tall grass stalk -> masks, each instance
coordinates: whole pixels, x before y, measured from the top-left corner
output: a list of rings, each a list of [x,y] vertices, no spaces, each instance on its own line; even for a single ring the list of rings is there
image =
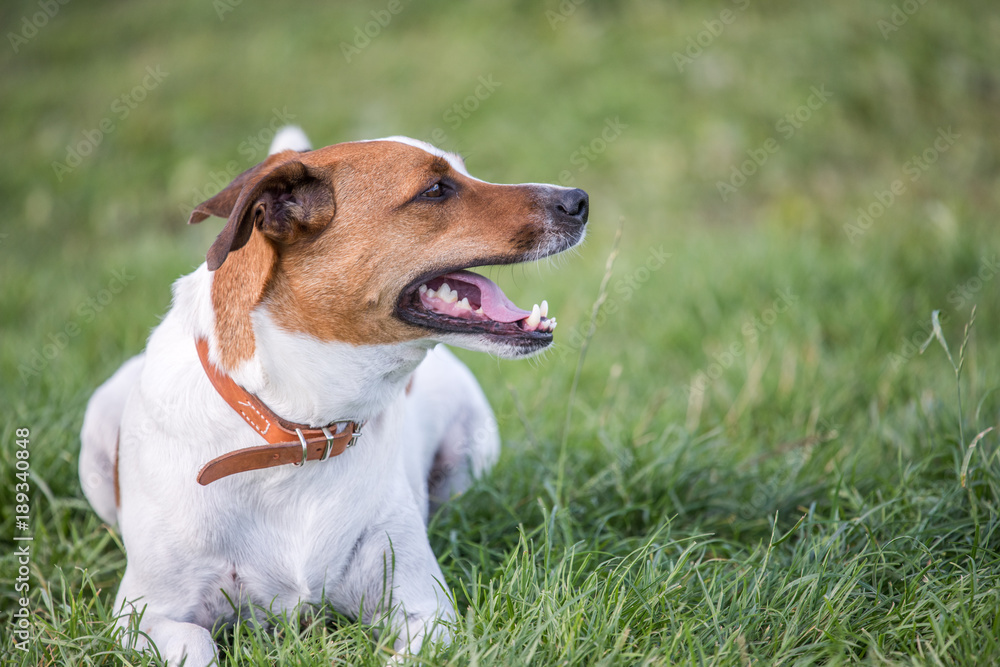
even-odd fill
[[[597,318],[602,307],[606,300],[610,281],[619,252],[619,247],[624,225],[624,218],[621,218],[612,243],[611,250],[606,260],[605,271],[598,291],[598,295],[593,305],[587,332],[582,343],[567,402],[566,412],[561,439],[557,467],[556,500],[560,505],[565,506],[563,494],[565,475],[568,439],[572,423],[574,403],[580,377],[590,344],[597,327]]]

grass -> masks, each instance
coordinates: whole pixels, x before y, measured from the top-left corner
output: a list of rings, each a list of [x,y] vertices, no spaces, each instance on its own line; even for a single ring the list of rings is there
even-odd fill
[[[894,4],[803,6],[798,3],[649,3],[588,0],[578,5],[408,3],[348,64],[340,49],[387,3],[281,9],[260,3],[216,4],[192,1],[145,6],[100,2],[66,4],[25,44],[0,50],[0,141],[7,155],[0,167],[0,406],[0,603],[3,664],[88,665],[157,664],[154,656],[122,650],[110,629],[111,603],[126,560],[119,539],[88,508],[77,477],[78,434],[87,397],[124,359],[138,351],[169,304],[169,283],[199,264],[219,225],[183,226],[192,201],[259,159],[275,116],[293,116],[319,144],[402,132],[465,153],[471,172],[489,180],[571,182],[591,192],[590,238],[580,252],[548,263],[492,272],[515,302],[549,301],[560,322],[556,349],[536,361],[513,363],[462,353],[495,405],[505,450],[495,472],[432,519],[429,537],[456,598],[455,642],[422,653],[426,665],[561,664],[994,664],[1000,661],[1000,320],[997,276],[1000,133],[996,133],[1000,15],[992,2],[926,3],[883,37]],[[319,615],[258,625],[249,621],[219,633],[223,664],[384,664],[387,639],[341,617]],[[30,428],[30,640],[27,653],[13,648],[11,615],[18,609],[15,476],[18,428]],[[107,117],[115,125],[68,174],[53,169]],[[124,118],[111,106],[158,66],[167,73]],[[3,25],[16,32],[39,5],[25,1],[0,8]],[[746,7],[716,36],[709,30],[724,8]],[[601,287],[619,220],[625,220],[613,271]],[[674,54],[688,46],[708,42],[680,72]],[[477,108],[458,123],[448,111],[471,96]],[[945,148],[933,147],[941,132],[959,135]],[[946,349],[933,335],[935,310]]]

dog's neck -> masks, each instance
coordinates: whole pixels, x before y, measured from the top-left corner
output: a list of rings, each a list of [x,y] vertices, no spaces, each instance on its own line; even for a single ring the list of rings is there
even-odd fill
[[[253,314],[256,347],[253,358],[232,373],[234,380],[246,389],[254,393],[277,414],[288,420],[313,425],[320,425],[339,419],[369,420],[381,413],[404,389],[411,375],[423,359],[432,343],[426,340],[407,344],[358,346],[340,342],[324,342],[305,334],[285,331],[277,326],[265,307],[259,307]]]
[[[426,340],[392,345],[352,345],[347,343],[322,341],[306,334],[286,331],[277,326],[266,305],[259,305],[252,313],[253,330],[255,342],[252,357],[231,369],[225,369],[237,384],[254,394],[274,412],[287,421],[316,426],[342,419],[369,420],[378,416],[403,392],[410,377],[434,343]],[[218,363],[220,346],[216,337],[215,318],[210,293],[213,275],[203,264],[197,271],[180,279],[175,286],[175,306],[185,314],[192,337],[203,337],[208,339],[212,363]]]

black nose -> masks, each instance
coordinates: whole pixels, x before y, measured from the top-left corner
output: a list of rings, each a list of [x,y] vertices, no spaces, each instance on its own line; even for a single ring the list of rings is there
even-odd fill
[[[561,218],[565,219],[566,221],[581,225],[586,224],[589,212],[589,195],[583,190],[578,188],[570,190],[560,191],[556,196],[555,208]]]

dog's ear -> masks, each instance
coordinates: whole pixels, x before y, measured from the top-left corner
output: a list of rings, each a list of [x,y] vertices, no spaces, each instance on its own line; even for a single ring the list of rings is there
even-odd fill
[[[236,176],[231,183],[214,196],[195,207],[188,220],[188,224],[197,224],[208,218],[213,216],[225,219],[229,218],[238,199],[245,185],[256,180],[261,174],[266,173],[282,162],[295,156],[294,152],[289,151],[282,153],[269,155],[265,160]]]
[[[227,223],[207,253],[208,268],[213,271],[221,267],[228,255],[246,245],[255,227],[276,243],[290,243],[302,235],[317,231],[333,217],[335,207],[333,194],[328,184],[328,174],[317,172],[296,159],[297,154],[290,150],[270,157],[262,163],[237,176],[232,183],[215,196],[196,207],[188,221],[193,225],[212,215],[227,218]]]

